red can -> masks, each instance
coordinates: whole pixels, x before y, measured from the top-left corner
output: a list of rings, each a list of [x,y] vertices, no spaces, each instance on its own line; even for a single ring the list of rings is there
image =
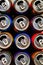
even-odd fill
[[[37,33],[32,36],[32,45],[33,45],[35,49],[42,50],[43,50],[43,32],[39,33]]]

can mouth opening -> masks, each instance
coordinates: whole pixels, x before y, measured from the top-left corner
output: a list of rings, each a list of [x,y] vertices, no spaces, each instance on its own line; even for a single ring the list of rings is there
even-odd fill
[[[24,58],[24,56],[22,55],[18,57],[19,62],[21,58]]]
[[[21,18],[17,20],[18,24],[20,21],[23,21],[23,18]]]
[[[43,55],[39,55],[37,58],[37,60],[41,63],[39,64],[43,64]]]
[[[0,57],[0,61],[4,56],[5,58],[5,55],[1,55]]]
[[[38,2],[35,2],[36,7],[40,2],[41,1],[36,1]]]
[[[16,4],[21,5],[23,4],[23,1],[20,1]]]
[[[4,39],[6,39],[6,36],[2,36],[0,39],[2,41]]]
[[[38,23],[40,21],[42,21],[41,18],[38,18],[38,20],[37,18],[35,22]]]

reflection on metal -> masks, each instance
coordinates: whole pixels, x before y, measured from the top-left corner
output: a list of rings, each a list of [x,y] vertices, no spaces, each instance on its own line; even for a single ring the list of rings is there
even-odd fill
[[[9,16],[5,15],[1,15],[0,18],[0,30],[5,30],[9,28],[11,23],[11,18]]]
[[[0,0],[0,11],[4,12],[5,11],[9,10],[10,6],[11,5],[9,0]]]
[[[5,49],[9,48],[11,45],[13,41],[13,38],[11,34],[7,32],[1,32],[0,35],[0,48]]]
[[[43,0],[33,0],[32,5],[33,9],[37,12],[39,13],[43,12]]]
[[[23,50],[28,48],[30,45],[30,38],[27,34],[23,33],[18,35],[15,37],[15,43],[18,48]]]
[[[29,7],[28,2],[25,0],[17,0],[14,7],[15,7],[16,11],[21,12],[19,13],[23,13],[27,11]]]
[[[43,30],[43,16],[37,16],[33,18],[32,22],[33,26],[36,30],[41,31]]]
[[[27,17],[23,16],[17,16],[14,20],[14,25],[15,29],[19,30],[17,31],[22,31],[26,30],[29,26],[29,21]]]
[[[30,58],[28,54],[24,52],[21,52],[17,54],[15,58],[15,64],[18,65],[30,65]]]
[[[32,38],[33,46],[38,49],[43,50],[43,33],[37,33],[33,35]]]
[[[33,53],[32,57],[35,65],[43,65],[43,51],[41,51]]]
[[[11,54],[8,52],[0,52],[0,65],[10,65],[11,63],[12,57],[11,59]]]

